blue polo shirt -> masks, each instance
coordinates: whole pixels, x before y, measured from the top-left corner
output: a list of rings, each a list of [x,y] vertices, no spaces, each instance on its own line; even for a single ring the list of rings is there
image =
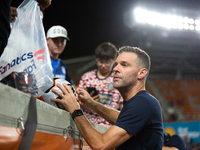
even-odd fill
[[[55,60],[52,58],[51,59],[51,63],[53,70],[54,78],[58,78],[67,80],[69,82],[73,85],[74,85],[74,83],[69,74],[67,68],[63,62],[59,59]]]

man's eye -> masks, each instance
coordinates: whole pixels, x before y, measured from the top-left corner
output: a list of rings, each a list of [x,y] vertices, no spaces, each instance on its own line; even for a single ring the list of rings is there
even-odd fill
[[[127,66],[127,64],[125,63],[123,64],[121,65],[123,66]]]
[[[57,39],[53,39],[53,40],[56,44],[58,41]]]

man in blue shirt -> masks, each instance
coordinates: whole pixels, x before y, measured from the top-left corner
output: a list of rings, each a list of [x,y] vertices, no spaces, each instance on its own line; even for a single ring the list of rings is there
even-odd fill
[[[59,99],[51,98],[52,101],[61,103],[72,116],[73,119],[81,134],[86,141],[92,149],[96,149],[135,150],[162,150],[163,142],[163,121],[162,116],[161,107],[158,100],[154,97],[145,89],[145,85],[150,69],[150,64],[151,64],[149,55],[144,51],[136,47],[125,46],[119,49],[119,54],[115,61],[113,70],[114,74],[113,79],[113,84],[114,88],[118,89],[122,96],[124,101],[123,106],[121,112],[107,107],[93,100],[89,94],[84,90],[80,88],[77,88],[78,99],[76,99],[71,89],[65,84],[61,85],[57,85],[63,92],[53,89],[52,91],[59,95],[63,99]],[[100,115],[113,125],[103,134],[96,130],[89,122],[83,114],[77,101],[77,100],[82,105],[91,109]]]
[[[63,52],[67,42],[69,39],[67,35],[68,34],[66,29],[63,27],[58,25],[56,26],[52,26],[47,32],[47,46],[48,44],[49,53],[51,58],[51,62],[53,70],[54,78],[59,78],[64,79],[71,83],[72,85],[74,84],[73,81],[70,76],[68,72],[67,68],[63,62],[59,59],[59,55]]]

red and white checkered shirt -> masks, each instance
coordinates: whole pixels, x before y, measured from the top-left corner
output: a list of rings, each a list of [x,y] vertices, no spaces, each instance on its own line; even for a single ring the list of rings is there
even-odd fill
[[[113,72],[107,77],[104,79],[99,79],[97,76],[97,71],[96,69],[86,73],[82,76],[78,86],[86,90],[88,86],[89,87],[92,87],[90,86],[96,87],[96,88],[99,92],[101,100],[99,102],[107,107],[114,109],[119,109],[119,104],[123,103],[123,99],[119,91],[113,87]],[[94,123],[99,124],[105,127],[111,127],[112,125],[106,121],[105,120],[105,119],[100,116],[92,110],[88,108],[84,108],[83,110],[85,115],[88,119],[89,120]]]

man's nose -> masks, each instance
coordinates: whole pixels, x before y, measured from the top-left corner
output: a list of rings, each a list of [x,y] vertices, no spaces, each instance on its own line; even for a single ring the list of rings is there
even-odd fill
[[[60,46],[62,46],[62,41],[58,41],[57,44]]]
[[[115,65],[113,68],[114,73],[115,72],[118,72],[118,65]]]

